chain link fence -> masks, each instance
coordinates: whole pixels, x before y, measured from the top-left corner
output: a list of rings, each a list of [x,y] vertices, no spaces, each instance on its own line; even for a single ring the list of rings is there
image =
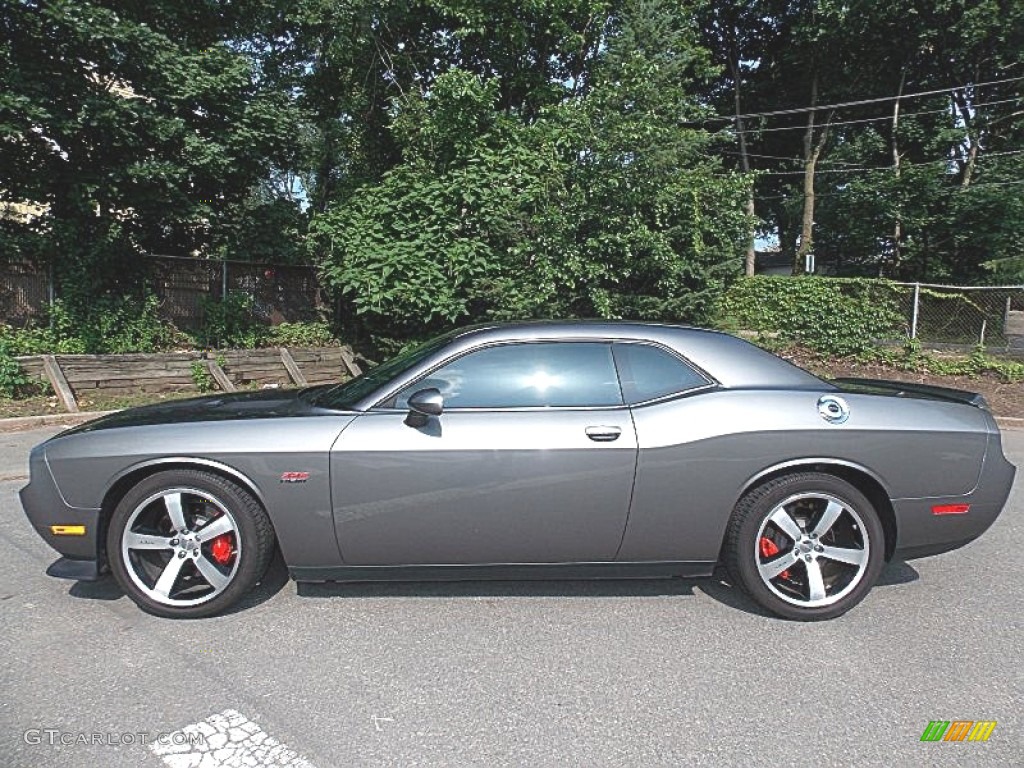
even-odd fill
[[[4,264],[0,272],[0,322],[15,326],[22,327],[41,317],[52,300],[53,284],[50,273],[31,264],[19,263]]]
[[[233,294],[240,294],[249,298],[254,317],[269,324],[315,321],[328,312],[329,302],[318,282],[315,267],[263,264],[234,261],[217,261],[168,256],[146,257],[147,275],[144,283],[160,300],[160,314],[183,330],[195,330],[203,326],[206,304]],[[25,263],[9,263],[0,267],[0,322],[19,327],[42,321],[50,304],[59,294],[55,289],[52,273],[47,268]]]
[[[993,349],[1024,349],[1024,286],[950,286],[916,283],[901,283],[905,293],[905,316],[907,320],[908,336],[924,343],[971,347],[980,345]]]

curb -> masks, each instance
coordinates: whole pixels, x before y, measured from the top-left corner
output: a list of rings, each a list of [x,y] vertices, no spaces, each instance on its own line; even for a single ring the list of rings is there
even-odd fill
[[[98,411],[91,412],[49,414],[38,416],[19,417],[0,419],[0,433],[4,432],[25,431],[50,426],[63,426],[67,427],[76,426],[117,411]]]
[[[1024,429],[1024,418],[1008,417],[1002,417],[998,416],[994,418],[1001,429],[1013,429],[1020,430]]]

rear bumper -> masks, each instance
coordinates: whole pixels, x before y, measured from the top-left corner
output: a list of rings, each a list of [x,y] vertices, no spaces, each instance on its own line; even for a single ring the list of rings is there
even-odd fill
[[[72,507],[65,502],[59,491],[46,463],[41,445],[32,450],[30,461],[30,482],[19,493],[23,508],[30,522],[42,538],[55,550],[69,560],[100,562],[100,509],[87,509]],[[54,532],[53,526],[84,526],[84,534],[68,535]]]
[[[898,499],[893,501],[898,533],[896,555],[905,559],[933,555],[959,548],[979,537],[993,524],[1005,505],[1014,482],[1016,467],[1005,459],[997,433],[991,439],[979,481],[974,491],[966,496],[942,498]],[[943,505],[969,505],[969,511],[963,514],[935,514],[932,508]]]

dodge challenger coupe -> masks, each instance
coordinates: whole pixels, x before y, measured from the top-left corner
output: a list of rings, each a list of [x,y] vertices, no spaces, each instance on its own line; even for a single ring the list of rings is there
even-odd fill
[[[121,411],[65,432],[34,448],[22,503],[37,532],[63,556],[50,567],[51,575],[90,581],[109,568],[118,584],[144,610],[165,617],[201,617],[223,611],[260,582],[277,547],[295,580],[342,581],[710,575],[718,563],[759,605],[787,619],[810,620],[837,617],[865,598],[887,560],[940,553],[968,543],[989,528],[1006,502],[1016,470],[1003,456],[998,428],[982,397],[958,390],[863,380],[824,381],[744,341],[724,333],[667,325],[603,322],[540,322],[470,328],[442,335],[340,385],[211,396]]]

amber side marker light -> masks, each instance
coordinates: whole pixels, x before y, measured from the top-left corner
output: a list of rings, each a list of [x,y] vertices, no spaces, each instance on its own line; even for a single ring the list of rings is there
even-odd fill
[[[938,505],[932,507],[932,515],[957,515],[969,513],[970,508],[970,504],[954,504],[952,505]]]
[[[86,534],[86,527],[83,525],[50,525],[51,532],[55,535],[63,535],[82,536]]]

